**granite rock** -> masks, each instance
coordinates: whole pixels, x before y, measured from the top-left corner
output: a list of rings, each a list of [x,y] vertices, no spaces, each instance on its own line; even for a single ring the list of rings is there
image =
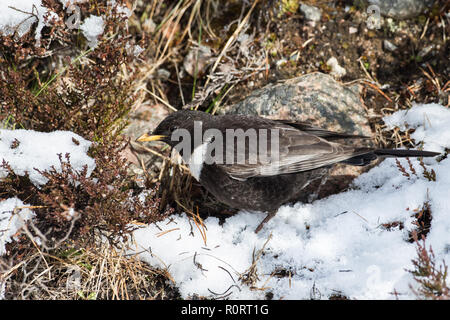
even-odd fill
[[[287,80],[282,83],[270,84],[252,93],[244,100],[234,105],[224,108],[220,112],[224,114],[242,114],[262,116],[271,119],[285,119],[310,122],[311,124],[331,130],[355,134],[370,136],[372,133],[366,117],[366,110],[361,101],[360,94],[361,87],[357,84],[349,86],[344,86],[329,75],[317,72]]]
[[[368,0],[369,4],[379,6],[381,15],[392,17],[392,18],[403,19],[411,18],[417,16],[423,12],[427,8],[431,7],[435,0]]]
[[[131,163],[130,168],[130,173],[132,176],[136,175],[141,176],[143,173],[141,165],[141,161],[146,164],[147,168],[151,166],[155,166],[155,168],[159,168],[162,163],[162,159],[155,155],[146,151],[147,150],[143,148],[141,143],[136,143],[135,141],[139,136],[156,128],[156,127],[165,117],[169,115],[169,112],[167,108],[161,104],[149,105],[143,104],[128,114],[129,125],[123,130],[123,135],[131,140],[129,144],[122,152],[122,155]]]

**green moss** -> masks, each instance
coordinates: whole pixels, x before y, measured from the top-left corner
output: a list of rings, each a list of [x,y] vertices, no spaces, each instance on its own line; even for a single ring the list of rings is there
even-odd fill
[[[281,0],[280,6],[280,10],[278,13],[277,17],[280,18],[286,14],[292,14],[296,13],[300,5],[300,1],[298,0]]]

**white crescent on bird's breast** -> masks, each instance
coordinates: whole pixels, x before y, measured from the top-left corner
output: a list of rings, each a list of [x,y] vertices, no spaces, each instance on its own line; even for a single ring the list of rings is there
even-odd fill
[[[195,148],[187,162],[189,168],[192,176],[198,181],[200,181],[200,176],[206,156],[208,148],[209,141],[206,141],[200,145]]]

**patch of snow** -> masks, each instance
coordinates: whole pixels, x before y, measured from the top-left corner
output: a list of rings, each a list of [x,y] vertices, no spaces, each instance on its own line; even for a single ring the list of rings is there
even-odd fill
[[[134,45],[134,46],[127,43],[125,48],[129,54],[131,54],[135,56],[136,57],[138,57],[145,49],[138,45]]]
[[[321,11],[319,8],[312,6],[304,4],[301,4],[300,7],[300,11],[304,14],[306,19],[309,20],[316,22],[321,20]]]
[[[14,197],[6,200],[0,201],[0,257],[6,253],[5,244],[10,242],[13,240],[14,236],[23,226],[25,222],[34,216],[34,213],[19,199]],[[0,288],[0,296],[2,291]]]
[[[14,172],[19,175],[23,175],[28,172],[31,182],[37,186],[47,183],[47,179],[33,169],[48,170],[53,166],[60,172],[61,167],[58,154],[62,154],[64,160],[65,154],[69,153],[72,167],[76,170],[81,171],[86,164],[88,168],[87,172],[89,176],[95,168],[95,161],[86,154],[91,144],[91,142],[72,132],[66,131],[56,131],[47,133],[30,130],[12,130],[0,129],[0,163],[4,160],[9,164]],[[0,178],[4,178],[7,174],[5,169],[0,168]]]
[[[64,8],[66,8],[73,4],[79,3],[86,2],[86,0],[59,0],[60,3],[62,3]]]
[[[17,32],[17,36],[21,37],[28,32],[33,24],[37,22],[37,25],[35,38],[38,43],[41,37],[41,29],[53,19],[58,18],[56,14],[52,13],[49,13],[48,9],[42,5],[41,0],[2,0],[0,3],[0,33],[7,35],[11,35]],[[44,16],[48,16],[48,22],[45,22]]]
[[[331,68],[330,74],[335,77],[339,79],[346,75],[346,69],[340,66],[336,58],[334,56],[327,61],[327,65]]]
[[[274,299],[325,299],[334,294],[341,294],[353,299],[395,299],[394,291],[401,300],[415,298],[409,286],[417,286],[408,270],[414,269],[411,260],[416,258],[416,245],[408,242],[409,231],[414,229],[414,210],[420,208],[428,200],[433,216],[432,224],[426,243],[432,246],[438,263],[444,261],[450,265],[450,206],[449,202],[450,178],[450,158],[438,162],[434,159],[427,159],[428,169],[436,171],[436,181],[428,181],[422,174],[423,170],[416,159],[410,159],[418,176],[405,177],[398,169],[394,159],[386,159],[381,164],[354,180],[353,189],[309,204],[298,203],[281,207],[275,217],[256,235],[253,231],[266,214],[242,211],[230,217],[220,226],[218,218],[210,217],[204,220],[206,228],[206,244],[195,224],[189,222],[186,215],[175,215],[157,225],[142,227],[134,232],[135,246],[132,251],[151,265],[167,269],[176,283],[183,298],[188,298],[195,294],[212,298],[223,296],[233,299],[264,299],[266,291],[271,291]],[[406,128],[405,122],[416,129],[416,138],[424,141],[424,150],[442,150],[450,144],[449,134],[450,110],[441,105],[416,105],[407,112],[400,111],[384,120],[392,126],[400,125]],[[239,276],[247,272],[253,261],[253,253],[263,248],[268,239],[263,254],[256,263],[256,271],[259,278],[253,285],[266,290],[253,290],[239,281]],[[394,222],[401,223],[405,228],[393,227],[388,229],[382,225]],[[401,163],[408,169],[406,160],[400,159]],[[276,276],[283,273],[291,276]]]
[[[0,3],[0,33],[7,35],[12,35],[15,31],[21,37],[28,32],[33,24],[37,22],[35,36],[38,46],[40,43],[42,27],[50,25],[54,21],[59,20],[59,16],[55,12],[51,11],[43,5],[41,0],[2,0]],[[84,36],[88,39],[88,43],[91,48],[96,47],[98,42],[96,38],[104,32],[104,21],[102,17],[92,15],[84,20],[80,28]],[[118,13],[127,18],[131,17],[132,11],[125,6],[119,6],[115,0],[110,0],[108,4],[116,8]],[[78,3],[84,2],[87,0],[59,0],[63,7],[67,8]]]
[[[103,35],[105,23],[102,17],[93,15],[89,16],[91,17],[86,18],[83,22],[80,27],[80,29],[88,41],[88,44],[90,48],[94,48],[97,46],[98,42],[98,38],[102,33]]]
[[[135,45],[133,48],[133,55],[136,57],[138,57],[145,49],[138,45]]]
[[[124,6],[117,5],[117,1],[115,0],[109,0],[108,3],[108,5],[112,7],[116,7],[117,12],[121,15],[126,16],[124,17],[128,18],[131,16],[132,12],[132,10],[131,10],[124,5]]]
[[[383,120],[389,130],[397,126],[403,131],[409,128],[415,129],[415,132],[411,134],[411,138],[417,141],[423,141],[427,151],[443,152],[445,148],[450,148],[450,113],[449,109],[441,105],[434,103],[429,104],[413,104],[411,109],[398,111],[392,115],[384,117]]]

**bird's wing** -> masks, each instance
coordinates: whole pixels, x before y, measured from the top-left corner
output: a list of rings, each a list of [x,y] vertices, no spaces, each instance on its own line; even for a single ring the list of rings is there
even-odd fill
[[[217,164],[231,177],[238,180],[244,180],[253,177],[261,177],[300,172],[311,170],[329,165],[351,158],[364,152],[358,151],[353,147],[331,142],[317,136],[286,125],[271,126],[270,130],[278,130],[278,144],[272,149],[272,137],[271,132],[267,134],[269,142],[267,144],[267,157],[263,160],[259,153],[260,149],[250,148],[248,144],[245,145],[245,162],[237,162],[237,153],[242,152],[242,148],[238,148],[236,140],[233,147],[228,146],[224,152],[230,156],[230,152],[234,152],[233,157],[235,161],[231,163]],[[278,148],[278,156],[276,152]]]
[[[360,135],[356,135],[339,132],[331,131],[312,125],[311,123],[299,121],[283,120],[272,120],[292,127],[293,127],[305,132],[321,137],[327,140],[331,140],[347,138],[358,139],[367,139],[371,137]]]

